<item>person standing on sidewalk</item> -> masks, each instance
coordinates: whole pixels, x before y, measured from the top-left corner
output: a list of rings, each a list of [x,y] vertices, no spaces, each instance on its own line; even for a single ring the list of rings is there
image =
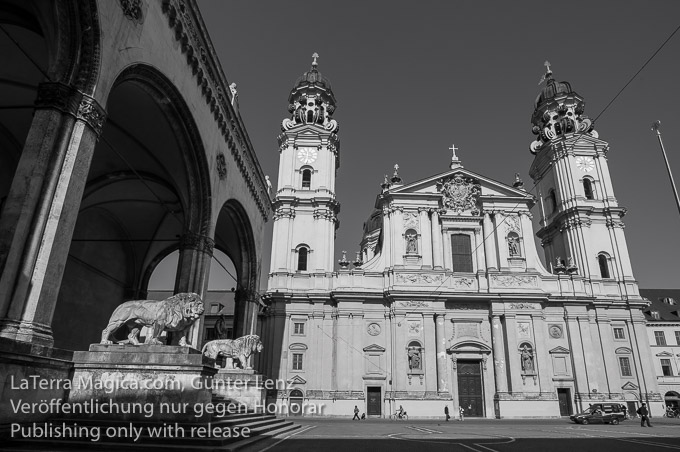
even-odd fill
[[[459,419],[460,421],[464,421],[464,411],[465,411],[463,407],[461,405],[459,408]]]
[[[641,427],[645,427],[645,422],[647,423],[647,427],[652,427],[649,420],[649,412],[645,402],[643,402],[640,407],[637,411],[637,414],[640,415],[641,421]]]
[[[446,420],[448,422],[450,418],[448,405],[445,405],[444,411]]]
[[[354,412],[354,416],[352,420],[360,420],[359,415],[359,411],[358,406],[355,405]]]

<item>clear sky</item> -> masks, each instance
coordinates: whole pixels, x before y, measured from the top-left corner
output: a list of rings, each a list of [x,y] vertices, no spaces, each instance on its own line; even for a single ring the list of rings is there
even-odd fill
[[[235,1],[198,0],[203,17],[229,82],[237,82],[241,114],[264,171],[277,187],[278,150],[277,139],[282,119],[287,116],[287,97],[296,79],[310,67],[312,53],[319,52],[319,71],[331,80],[338,105],[334,117],[340,124],[341,153],[336,192],[342,206],[336,244],[336,261],[344,248],[352,258],[361,238],[363,222],[371,212],[383,178],[398,162],[402,179],[407,183],[447,170],[452,142],[466,168],[510,185],[519,171],[528,189],[534,186],[527,173],[533,158],[527,147],[535,138],[531,132],[530,119],[546,59],[550,61],[556,80],[567,80],[586,101],[586,115],[594,119],[680,23],[680,1],[579,1],[561,2],[527,1]],[[654,120],[661,119],[663,137],[675,177],[680,180],[680,31],[594,124],[601,138],[610,143],[609,161],[617,201],[629,210],[623,221],[635,273],[642,288],[680,288],[680,221],[655,134],[649,129]],[[267,233],[261,285],[266,285],[271,237],[271,220]]]

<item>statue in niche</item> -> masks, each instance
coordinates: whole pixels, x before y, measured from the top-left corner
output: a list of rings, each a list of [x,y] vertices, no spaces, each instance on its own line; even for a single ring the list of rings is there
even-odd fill
[[[509,256],[512,257],[518,257],[521,255],[520,251],[519,236],[514,233],[510,233],[507,237]]]
[[[405,235],[406,241],[406,253],[409,254],[415,254],[418,252],[417,247],[417,235],[413,233],[408,233]]]
[[[521,365],[523,373],[535,373],[534,361],[534,357],[532,349],[526,345],[524,345],[521,352]]]
[[[422,370],[422,360],[420,347],[410,346],[408,350],[409,370]]]

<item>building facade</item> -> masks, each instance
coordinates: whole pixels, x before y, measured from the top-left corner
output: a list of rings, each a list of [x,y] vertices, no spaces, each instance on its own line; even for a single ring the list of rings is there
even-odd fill
[[[316,57],[311,69],[298,79],[289,97],[289,117],[283,120],[280,147],[279,183],[274,202],[274,238],[267,294],[268,312],[260,321],[265,348],[259,368],[271,377],[287,381],[289,387],[276,393],[280,402],[323,406],[323,415],[351,416],[355,404],[370,416],[387,416],[402,406],[413,417],[441,416],[445,405],[478,417],[546,417],[567,415],[593,402],[614,401],[635,407],[641,400],[661,400],[650,358],[643,311],[646,303],[639,293],[630,262],[621,220],[625,210],[617,204],[607,165],[608,144],[601,139],[584,113],[584,101],[567,82],[555,82],[550,71],[531,118],[537,139],[530,146],[535,158],[530,170],[538,195],[528,194],[519,178],[510,186],[464,167],[455,152],[448,167],[431,177],[407,184],[400,178],[397,166],[391,179],[386,178],[362,233],[361,251],[352,263],[343,255],[335,272],[334,232],[338,225],[339,206],[335,197],[340,150],[334,98],[329,80],[319,74]],[[540,217],[538,235],[545,249],[547,268],[542,264],[535,245],[532,215]]]
[[[10,399],[33,397],[37,400],[67,397],[63,387],[27,395],[10,390],[8,377],[22,378],[29,375],[58,379],[72,375],[74,350],[87,350],[91,343],[98,343],[112,312],[122,301],[147,298],[149,280],[155,268],[169,253],[179,252],[174,292],[194,292],[205,296],[213,250],[221,250],[234,262],[238,300],[233,317],[234,336],[255,333],[259,304],[256,297],[264,230],[272,209],[266,181],[239,113],[236,86],[227,82],[195,0],[129,1],[69,0],[54,2],[8,0],[0,3],[0,52],[5,63],[0,82],[0,93],[5,102],[0,115],[0,317],[0,431],[6,421],[37,421],[47,414],[12,415]],[[203,330],[202,319],[192,327],[188,342],[199,347]]]
[[[650,305],[644,312],[647,322],[647,330],[650,347],[650,354],[653,364],[659,390],[663,397],[663,404],[668,407],[680,408],[680,290],[658,289],[640,289],[640,293],[650,301]]]

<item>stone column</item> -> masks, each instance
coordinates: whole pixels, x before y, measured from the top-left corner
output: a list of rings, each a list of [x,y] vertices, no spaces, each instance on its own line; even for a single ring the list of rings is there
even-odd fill
[[[507,339],[507,367],[510,378],[510,388],[511,392],[524,392],[523,382],[521,376],[521,369],[518,351],[518,347],[516,323],[516,318],[514,313],[512,314],[505,314],[505,323]]]
[[[503,326],[500,317],[497,313],[492,316],[492,334],[493,358],[494,364],[496,389],[497,393],[505,393],[508,391],[506,354],[504,349],[503,330]]]
[[[639,363],[640,382],[640,387],[644,397],[647,397],[653,393],[658,391],[657,381],[654,369],[653,358],[649,352],[650,348],[646,328],[646,322],[639,310],[636,316],[632,322],[632,327],[635,331],[635,335],[631,336],[631,342],[634,359]],[[656,408],[655,404],[650,404],[650,411]],[[659,413],[652,413],[652,415],[657,414]],[[644,396],[646,392],[647,396]]]
[[[485,265],[484,250],[482,246],[484,240],[483,231],[479,228],[475,228],[474,233],[475,240],[473,246],[473,250],[475,254],[476,267],[475,271],[485,273]]]
[[[394,265],[404,265],[405,245],[403,219],[403,208],[394,208],[392,212],[392,230],[394,257],[393,261]]]
[[[214,240],[206,236],[187,232],[181,237],[175,288],[175,293],[190,292],[197,293],[204,299],[214,247]],[[196,348],[200,348],[204,317],[200,317],[191,327],[187,337],[188,342]],[[235,318],[235,337],[241,337],[239,326],[243,323],[236,313],[237,312],[246,310],[238,304],[242,301],[237,299]],[[172,334],[172,344],[176,344],[179,339],[179,334]],[[256,322],[256,312],[251,322]]]
[[[443,269],[443,260],[442,237],[441,228],[439,220],[439,213],[437,209],[433,209],[431,212],[431,225],[432,245],[433,261],[433,265],[435,269]]]
[[[452,398],[454,402],[453,404],[454,408],[454,413],[458,415],[460,404],[459,395],[459,391],[457,377],[457,356],[454,352],[451,356],[452,363],[451,384],[452,384],[451,389]]]
[[[590,392],[585,371],[586,365],[583,355],[583,346],[580,335],[580,329],[578,323],[578,317],[573,314],[566,313],[565,317],[566,323],[566,330],[569,343],[570,354],[572,359],[573,373],[575,381],[575,389],[576,391],[575,398],[578,402],[577,409],[582,410],[581,394],[587,394]]]
[[[535,347],[534,351],[535,361],[535,368],[539,375],[540,393],[552,393],[554,390],[552,379],[552,366],[546,334],[547,329],[543,317],[539,316],[532,316],[533,331],[535,339]]]
[[[446,394],[449,392],[448,387],[447,358],[445,328],[445,322],[446,314],[435,314],[436,346],[437,376],[437,390],[440,395],[443,393]]]
[[[383,248],[382,252],[385,258],[384,262],[387,267],[393,267],[392,252],[392,240],[388,239],[391,232],[391,215],[390,211],[387,207],[383,207]]]
[[[422,267],[429,267],[433,266],[432,257],[433,257],[432,240],[432,228],[430,224],[429,225],[428,209],[424,208],[419,208],[421,239],[421,247],[419,251],[422,256]]]
[[[34,116],[3,212],[0,224],[0,337],[50,346],[53,342],[51,323],[92,156],[105,119],[105,112],[94,99],[79,92],[75,88],[59,83],[44,83],[39,85]]]
[[[484,212],[483,223],[483,229],[482,233],[484,241],[484,251],[485,253],[487,270],[496,270],[500,267],[497,261],[496,243],[493,223],[489,212]]]

